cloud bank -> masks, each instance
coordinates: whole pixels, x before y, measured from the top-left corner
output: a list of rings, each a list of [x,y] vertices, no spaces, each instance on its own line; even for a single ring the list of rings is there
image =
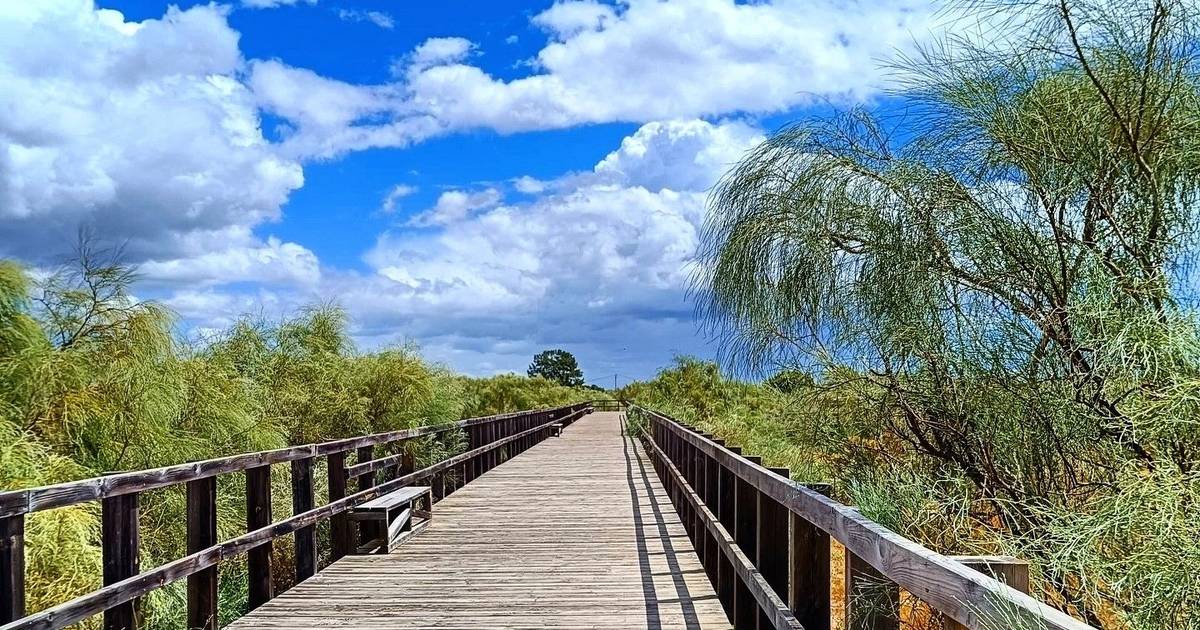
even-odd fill
[[[304,184],[301,162],[283,155],[263,138],[255,96],[237,77],[243,62],[238,46],[239,36],[227,23],[226,9],[213,4],[182,11],[171,7],[162,19],[133,23],[114,11],[94,9],[89,1],[48,0],[35,3],[0,3],[0,163],[0,254],[43,264],[68,249],[82,227],[109,241],[123,242],[133,262],[155,261],[143,270],[149,279],[195,279],[199,269],[223,270],[212,261],[225,256],[238,260],[236,280],[261,280],[314,276],[315,258],[299,245],[265,241],[252,234],[253,227],[278,220],[289,194]],[[197,264],[193,272],[181,272],[191,259]]]
[[[737,4],[730,0],[637,0],[615,5],[586,0],[560,1],[531,19],[547,34],[548,42],[529,63],[530,75],[510,80],[498,79],[471,61],[476,44],[460,37],[431,38],[394,66],[395,83],[365,86],[318,78],[310,72],[275,61],[253,64],[251,85],[262,106],[295,125],[284,144],[293,155],[328,157],[372,147],[405,147],[433,136],[477,128],[509,133],[565,128],[589,123],[630,122],[784,111],[822,99],[857,101],[876,93],[888,78],[877,61],[914,46],[914,33],[926,33],[940,26],[929,3],[904,0],[861,2],[798,0]]]
[[[739,4],[729,0],[559,1],[530,19],[545,41],[514,77],[490,73],[478,43],[453,34],[430,38],[394,60],[390,82],[360,85],[276,59],[245,59],[227,5],[204,4],[138,23],[86,0],[0,2],[0,180],[0,255],[46,266],[68,250],[81,226],[108,241],[122,243],[149,287],[195,327],[225,326],[242,313],[283,313],[316,300],[339,300],[349,311],[367,345],[417,338],[432,355],[473,373],[518,367],[545,345],[565,346],[590,355],[593,368],[644,374],[671,354],[699,349],[684,292],[709,189],[731,163],[762,137],[755,116],[794,110],[818,100],[862,101],[887,82],[876,61],[912,45],[913,35],[936,28],[930,8],[914,0],[859,2],[782,0]],[[478,130],[512,135],[611,122],[635,122],[639,127],[589,169],[549,178],[527,175],[488,184],[452,182],[428,208],[413,207],[414,186],[397,183],[381,197],[376,215],[396,218],[362,257],[364,268],[354,271],[323,265],[311,248],[270,235],[292,193],[304,186],[304,165],[371,148],[401,149],[431,138]],[[391,15],[340,7],[326,17],[395,26]],[[241,0],[246,9],[315,4],[315,0]],[[275,134],[264,135],[263,120],[269,116]]]

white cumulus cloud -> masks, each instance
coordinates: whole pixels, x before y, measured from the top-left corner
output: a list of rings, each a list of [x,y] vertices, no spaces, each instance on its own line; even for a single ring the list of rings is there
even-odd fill
[[[242,5],[251,8],[276,8],[282,6],[290,6],[300,4],[315,5],[319,0],[242,0]]]
[[[471,192],[460,190],[452,190],[444,192],[440,195],[433,207],[415,216],[407,223],[412,226],[423,227],[446,225],[457,222],[469,217],[476,212],[497,206],[503,198],[501,192],[494,188],[487,188],[479,191]]]
[[[340,20],[351,22],[369,22],[380,28],[391,30],[396,26],[393,17],[389,14],[381,11],[369,10],[339,9],[337,13]]]
[[[138,268],[139,275],[148,282],[194,287],[243,282],[287,284],[305,286],[314,286],[320,279],[319,263],[315,254],[303,246],[270,237],[261,242],[245,233],[236,230],[229,234],[229,244],[222,248],[211,248],[198,255],[184,259],[153,259],[141,263]]]
[[[687,278],[698,242],[707,190],[742,152],[762,138],[761,131],[740,121],[677,120],[645,124],[587,173],[573,173],[528,189],[533,201],[506,204],[494,188],[476,192],[448,191],[425,216],[441,213],[432,230],[395,229],[384,234],[364,259],[375,272],[339,283],[338,299],[348,306],[366,337],[383,337],[400,330],[420,340],[434,339],[457,353],[478,343],[480,353],[500,343],[517,344],[521,353],[549,343],[603,344],[621,342],[634,328],[671,335],[643,339],[634,351],[649,362],[682,348],[664,347],[694,337],[689,308],[685,298]]]
[[[889,79],[879,62],[951,25],[949,18],[936,18],[936,6],[916,0],[849,1],[845,0],[779,0],[741,4],[730,0],[636,0],[612,5],[590,0],[561,1],[531,18],[550,38],[527,65],[530,73],[513,79],[497,78],[471,61],[477,45],[459,36],[428,39],[393,67],[397,81],[377,86],[325,81],[279,64],[255,64],[253,72],[273,75],[270,80],[254,81],[266,107],[297,125],[296,153],[326,156],[369,147],[408,145],[435,135],[482,128],[507,133],[618,121],[642,123],[657,120],[781,112],[822,99],[860,101],[876,93]],[[276,97],[282,91],[324,102],[331,110],[326,117],[337,124],[318,124]]]
[[[130,23],[117,11],[97,9],[90,0],[43,0],[0,3],[0,156],[0,254],[40,263],[69,249],[81,226],[105,240],[123,243],[132,262],[172,260],[172,274],[194,278],[199,269],[210,268],[212,252],[237,246],[248,256],[240,275],[254,277],[245,267],[256,262],[251,252],[282,248],[249,235],[252,227],[277,220],[290,193],[304,184],[301,164],[280,156],[262,135],[255,98],[236,77],[243,66],[236,33],[226,22],[227,9],[215,4],[169,10],[161,19]],[[196,270],[186,273],[183,268],[194,262]],[[269,256],[258,261],[273,266]]]
[[[549,180],[522,179],[526,201],[507,200],[499,188],[445,191],[414,225],[399,225],[383,234],[363,257],[367,271],[319,269],[300,252],[288,253],[282,243],[268,242],[265,250],[231,258],[212,256],[210,273],[249,277],[248,269],[269,269],[290,281],[289,287],[232,293],[190,282],[165,300],[201,328],[220,328],[240,313],[282,315],[313,301],[333,300],[348,309],[358,339],[366,346],[416,339],[430,356],[468,372],[484,374],[521,365],[544,347],[567,347],[591,362],[584,365],[592,373],[648,374],[670,354],[703,352],[703,341],[696,333],[685,291],[704,216],[707,191],[738,156],[763,137],[761,130],[735,119],[718,123],[689,119],[644,124],[588,170]],[[245,264],[244,257],[269,258],[274,266]],[[150,267],[157,277],[171,277],[171,265]]]
[[[421,70],[435,66],[456,63],[464,60],[476,46],[471,41],[460,37],[438,37],[427,39],[415,49],[407,59],[410,70]]]
[[[399,202],[404,198],[412,195],[419,191],[416,186],[404,184],[397,184],[391,188],[384,198],[380,207],[380,211],[386,214],[392,214],[397,210]]]

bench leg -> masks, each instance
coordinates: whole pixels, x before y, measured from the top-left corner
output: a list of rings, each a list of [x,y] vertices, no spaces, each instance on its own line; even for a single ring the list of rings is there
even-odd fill
[[[404,506],[406,507],[393,517],[389,512],[389,519],[385,536],[382,542],[381,549],[382,553],[388,553],[392,550],[397,539],[405,532],[411,531],[412,527],[412,514],[413,510],[408,506]]]
[[[360,543],[354,546],[351,551],[352,554],[366,554],[373,553],[387,544],[387,537],[388,522],[385,514],[383,519],[373,518],[352,520],[351,523],[357,524],[359,531],[363,537]]]

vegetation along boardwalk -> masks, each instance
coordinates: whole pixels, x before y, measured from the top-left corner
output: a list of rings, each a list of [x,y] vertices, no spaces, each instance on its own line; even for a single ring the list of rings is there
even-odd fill
[[[919,608],[935,616],[944,628],[1086,630],[1090,627],[1026,595],[1028,567],[1008,557],[943,557],[827,497],[825,485],[794,482],[785,469],[764,468],[755,456],[654,410],[611,400],[503,414],[0,493],[0,630],[56,630],[102,615],[104,630],[136,630],[147,594],[186,580],[186,627],[216,630],[221,616],[218,564],[245,558],[249,614],[229,626],[240,630],[276,628],[717,628],[797,630],[895,630]],[[26,516],[98,501],[102,517],[103,587],[40,611],[26,610]],[[184,492],[187,555],[154,567],[140,566],[140,497],[166,488]],[[224,539],[217,528],[218,494],[244,482],[247,521],[244,532]],[[293,507],[286,517],[273,511],[271,476],[286,474]],[[436,439],[457,445],[448,453],[417,461],[413,453]],[[272,544],[290,538],[294,561],[276,564]],[[832,571],[833,545],[844,548],[845,571]]]
[[[544,441],[520,456],[496,468],[437,503],[430,526],[388,555],[349,555],[233,624],[231,628],[324,628],[344,625],[357,628],[730,628],[729,621],[641,444],[623,434],[619,412],[598,412],[579,420],[559,437]]]

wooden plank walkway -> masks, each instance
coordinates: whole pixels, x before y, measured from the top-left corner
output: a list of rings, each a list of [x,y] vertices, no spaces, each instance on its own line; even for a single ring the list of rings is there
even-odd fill
[[[240,630],[279,628],[689,628],[731,628],[677,516],[639,443],[622,435],[619,413],[598,411],[567,427],[561,438],[550,438],[477,479],[435,505],[433,524],[389,555],[347,556],[228,627]]]

